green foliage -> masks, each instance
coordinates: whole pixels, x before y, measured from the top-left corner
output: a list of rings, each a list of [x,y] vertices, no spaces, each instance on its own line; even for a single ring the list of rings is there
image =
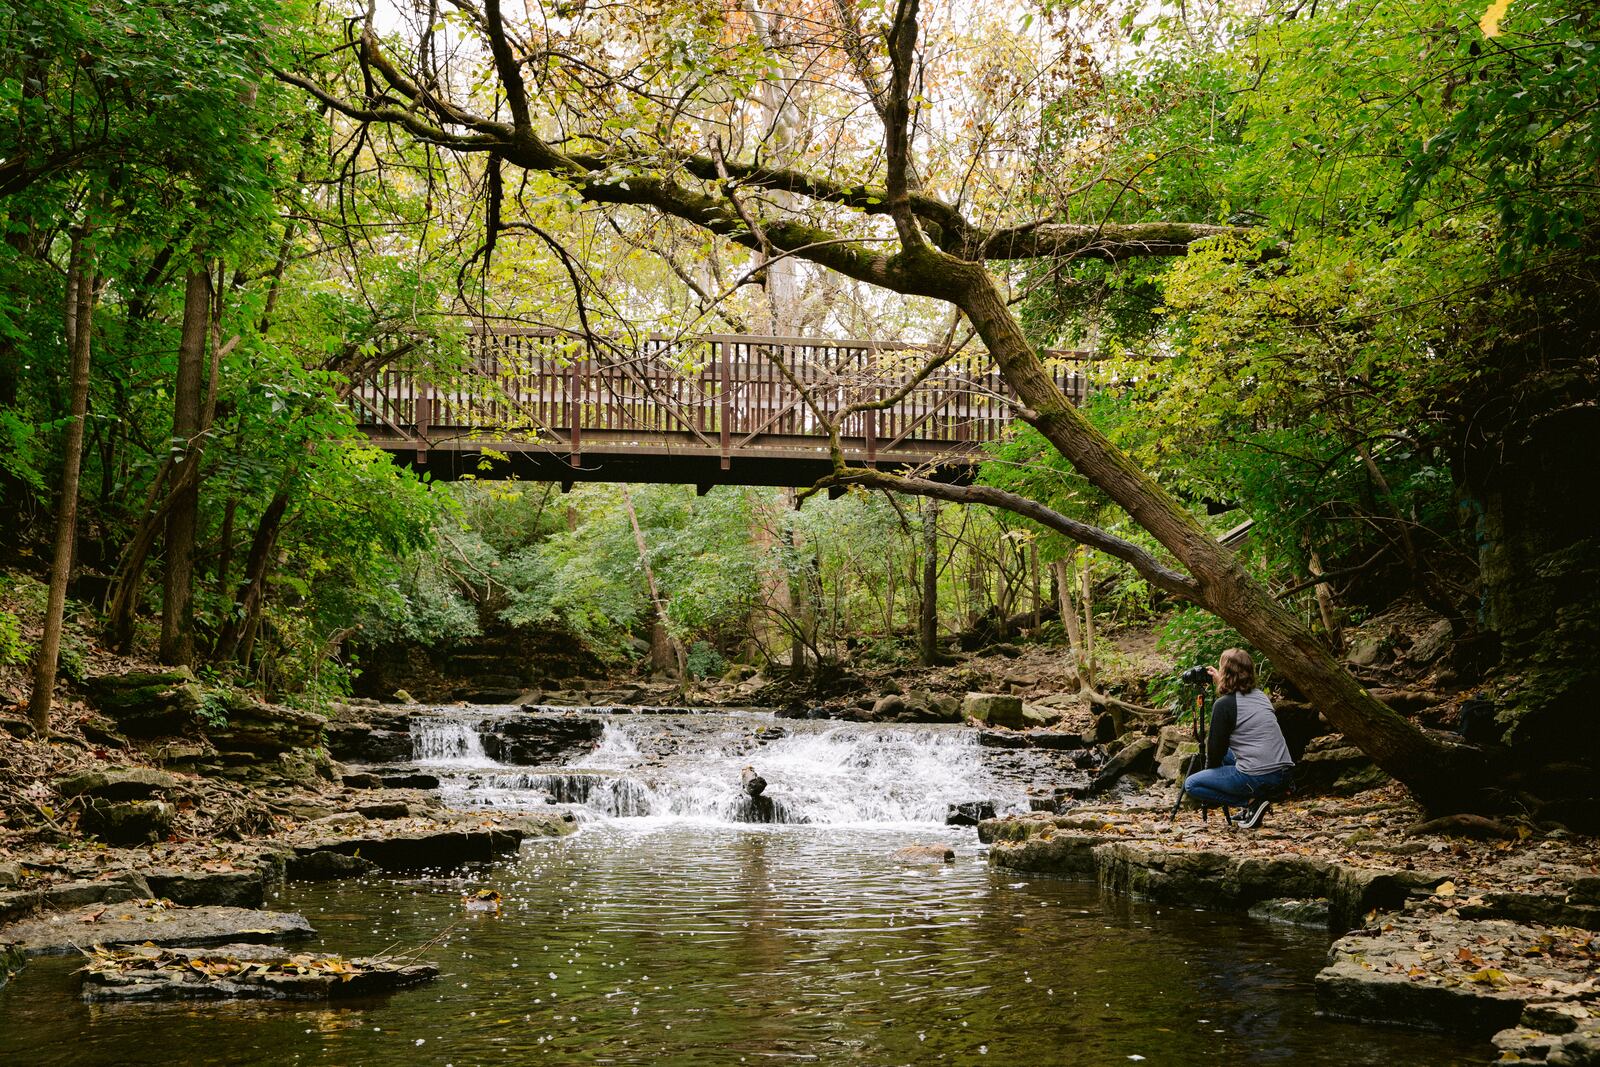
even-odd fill
[[[1250,652],[1257,665],[1258,678],[1264,685],[1271,672],[1270,665],[1232,628],[1212,614],[1198,607],[1188,607],[1174,612],[1162,626],[1156,646],[1177,664],[1172,670],[1152,680],[1149,690],[1152,701],[1157,707],[1182,706],[1185,718],[1188,714],[1190,690],[1179,681],[1182,673],[1191,667],[1199,665],[1215,666],[1222,651],[1237,646]]]
[[[227,727],[230,716],[230,707],[226,694],[214,689],[207,689],[203,691],[200,707],[196,711],[196,715],[203,726],[218,729]]]
[[[688,650],[686,657],[686,664],[689,675],[695,679],[718,678],[727,670],[727,661],[712,645],[705,641],[697,641]]]
[[[32,645],[24,640],[21,621],[15,613],[0,608],[0,666],[10,666],[24,664],[32,654]]]

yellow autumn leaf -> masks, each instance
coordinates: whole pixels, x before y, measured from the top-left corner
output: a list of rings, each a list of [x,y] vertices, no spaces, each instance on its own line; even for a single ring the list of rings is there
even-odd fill
[[[1434,891],[1435,895],[1441,897],[1450,897],[1455,895],[1457,888],[1454,882],[1448,880],[1439,884]]]
[[[1480,984],[1488,984],[1494,986],[1499,986],[1507,984],[1508,980],[1503,972],[1496,968],[1486,967],[1469,976],[1469,981]]]
[[[1486,38],[1493,38],[1500,35],[1500,24],[1507,12],[1511,0],[1493,0],[1479,21],[1480,29]]]

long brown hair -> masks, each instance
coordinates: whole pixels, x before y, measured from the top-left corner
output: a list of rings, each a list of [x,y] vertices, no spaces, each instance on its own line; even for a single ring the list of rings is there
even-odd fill
[[[1249,653],[1240,648],[1231,648],[1222,652],[1220,659],[1220,677],[1218,683],[1218,691],[1219,695],[1252,691],[1256,686],[1256,677],[1255,666]]]

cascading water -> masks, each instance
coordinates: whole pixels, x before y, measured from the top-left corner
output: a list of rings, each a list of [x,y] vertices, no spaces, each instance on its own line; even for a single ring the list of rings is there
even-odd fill
[[[413,758],[420,763],[432,765],[481,765],[489,762],[484,750],[478,724],[440,717],[419,717],[411,720],[410,731],[413,748]]]
[[[441,792],[450,803],[467,807],[524,808],[549,803],[569,805],[590,817],[667,819],[722,823],[907,824],[942,823],[951,804],[991,799],[1002,811],[1026,806],[1021,786],[999,782],[987,769],[974,732],[956,726],[895,726],[800,722],[776,726],[768,716],[745,713],[707,713],[675,716],[606,715],[594,749],[569,758],[564,765],[522,769],[499,764],[485,755],[482,731],[496,729],[490,720],[465,721],[451,717],[420,716],[411,725],[416,760],[431,766],[458,770],[445,774]],[[751,797],[741,788],[741,770],[752,765],[769,782],[765,796]]]

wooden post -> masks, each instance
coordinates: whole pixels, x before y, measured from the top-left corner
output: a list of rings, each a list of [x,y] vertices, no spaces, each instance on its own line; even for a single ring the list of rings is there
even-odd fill
[[[569,418],[571,424],[569,428],[569,465],[574,468],[581,466],[581,426],[583,418],[585,380],[581,365],[582,359],[574,358],[569,366]]]
[[[720,469],[728,471],[731,467],[731,381],[728,345],[727,341],[718,341],[721,386],[720,399]]]
[[[418,381],[415,391],[414,410],[416,445],[416,461],[419,465],[426,464],[428,448],[427,437],[431,427],[433,416],[433,402],[425,382]]]

